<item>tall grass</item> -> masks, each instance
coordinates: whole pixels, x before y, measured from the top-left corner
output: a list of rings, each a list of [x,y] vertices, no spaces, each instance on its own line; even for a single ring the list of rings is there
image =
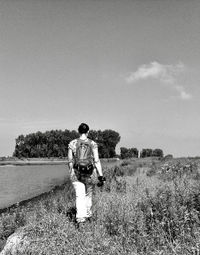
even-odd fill
[[[103,188],[95,190],[93,205],[93,213],[94,221],[90,223],[86,223],[83,229],[77,229],[74,224],[73,219],[75,213],[74,209],[75,196],[73,188],[69,180],[66,185],[35,201],[31,201],[25,205],[14,210],[2,214],[0,222],[1,226],[3,226],[0,237],[6,239],[8,235],[15,231],[23,231],[28,237],[30,241],[29,245],[25,247],[22,254],[116,254],[129,255],[139,254],[157,255],[160,254],[198,254],[200,247],[200,189],[198,179],[194,180],[192,170],[186,174],[178,175],[172,178],[163,178],[170,175],[161,169],[162,165],[158,162],[149,165],[155,170],[149,176],[146,162],[145,165],[134,161],[126,161],[117,167],[105,167],[104,172],[107,180]],[[194,171],[198,172],[198,165]]]

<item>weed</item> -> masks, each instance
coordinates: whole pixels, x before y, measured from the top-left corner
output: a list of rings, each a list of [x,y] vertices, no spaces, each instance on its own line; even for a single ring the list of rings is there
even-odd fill
[[[190,159],[185,160],[171,160],[167,162],[151,161],[149,166],[145,160],[142,165],[146,164],[150,169],[144,174],[136,171],[139,166],[138,162],[132,161],[131,160],[120,166],[105,167],[104,172],[107,181],[101,190],[96,189],[94,197],[93,212],[94,221],[91,223],[86,223],[83,230],[77,230],[74,225],[75,215],[76,211],[74,206],[75,198],[73,187],[69,179],[62,188],[58,188],[52,192],[36,200],[29,201],[25,206],[20,206],[1,215],[0,220],[0,239],[4,240],[11,234],[18,229],[22,227],[31,241],[24,254],[92,254],[102,255],[106,254],[139,255],[149,254],[147,255],[197,254],[200,246],[200,190],[198,178],[198,162]],[[157,177],[162,185],[157,187],[155,181]]]

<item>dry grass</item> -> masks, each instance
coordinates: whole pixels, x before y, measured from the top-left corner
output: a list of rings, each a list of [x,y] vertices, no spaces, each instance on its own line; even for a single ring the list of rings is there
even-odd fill
[[[198,254],[200,246],[200,192],[199,181],[193,179],[193,173],[181,174],[176,175],[172,172],[173,178],[163,178],[168,174],[161,170],[161,166],[167,162],[150,161],[148,166],[147,162],[139,162],[134,160],[130,160],[117,167],[104,167],[104,171],[107,178],[107,181],[103,189],[96,189],[93,206],[94,220],[92,223],[87,223],[83,229],[76,229],[73,219],[74,195],[74,191],[69,181],[62,189],[59,189],[35,201],[31,201],[22,207],[17,208],[12,211],[2,214],[0,219],[1,229],[0,236],[3,241],[9,234],[21,228],[28,235],[31,240],[30,244],[22,254],[103,254],[128,254],[132,255],[146,254],[151,255],[166,254]],[[178,167],[174,161],[174,166]],[[198,171],[198,167],[193,171]],[[72,212],[71,216],[68,212]]]

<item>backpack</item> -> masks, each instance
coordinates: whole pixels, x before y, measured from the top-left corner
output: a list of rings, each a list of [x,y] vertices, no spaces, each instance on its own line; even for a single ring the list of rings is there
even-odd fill
[[[78,140],[76,146],[75,162],[74,167],[76,169],[81,173],[86,174],[92,174],[94,168],[93,161],[93,157],[92,144],[90,139],[86,139],[88,140],[86,141],[79,139]]]

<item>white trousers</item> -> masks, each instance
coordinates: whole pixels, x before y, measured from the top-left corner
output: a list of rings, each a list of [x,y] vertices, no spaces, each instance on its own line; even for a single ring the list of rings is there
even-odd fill
[[[85,183],[78,181],[73,181],[72,183],[74,187],[76,195],[76,210],[77,210],[76,214],[76,218],[77,222],[83,222],[88,218],[92,216],[92,209],[91,211],[92,203],[92,198],[93,188],[93,184],[89,183]]]

